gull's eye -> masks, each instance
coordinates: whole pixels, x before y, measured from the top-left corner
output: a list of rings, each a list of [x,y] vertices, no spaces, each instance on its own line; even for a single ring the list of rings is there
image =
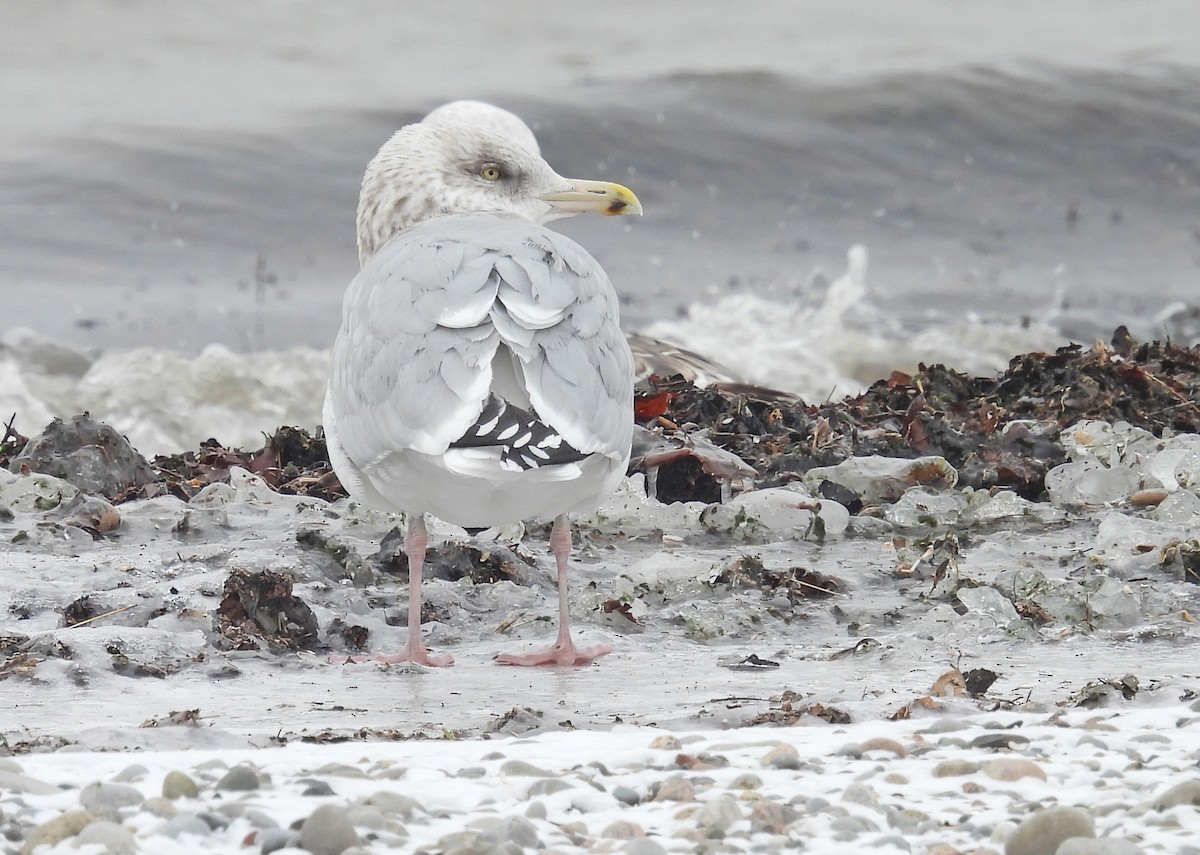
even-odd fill
[[[480,167],[478,175],[488,181],[499,181],[504,175],[502,168],[496,163],[489,162],[484,164]]]

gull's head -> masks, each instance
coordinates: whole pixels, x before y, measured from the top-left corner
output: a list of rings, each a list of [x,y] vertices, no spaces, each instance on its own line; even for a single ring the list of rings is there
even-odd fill
[[[539,224],[578,213],[641,214],[641,206],[635,195],[623,186],[607,182],[570,179],[558,175],[541,156],[534,133],[515,114],[479,101],[457,101],[435,109],[420,122],[400,128],[383,146],[367,167],[359,200],[357,224],[360,261],[364,262],[398,232],[425,220],[450,214],[481,213],[520,217]]]

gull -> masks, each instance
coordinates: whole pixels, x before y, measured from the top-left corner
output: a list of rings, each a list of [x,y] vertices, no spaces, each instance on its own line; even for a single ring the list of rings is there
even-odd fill
[[[570,638],[567,575],[571,541],[569,513],[593,510],[625,475],[632,439],[633,358],[619,324],[616,292],[600,264],[576,242],[542,226],[559,217],[592,212],[610,215],[641,214],[641,205],[632,191],[618,184],[563,178],[542,158],[533,132],[513,113],[477,101],[457,101],[396,132],[367,165],[356,218],[361,269],[344,296],[341,326],[334,346],[323,416],[332,467],[351,495],[374,507],[407,515],[405,546],[410,569],[407,644],[401,652],[377,660],[446,667],[454,659],[428,651],[421,634],[421,573],[427,545],[426,513],[466,528],[487,528],[537,517],[554,518],[549,544],[557,565],[559,626],[556,642],[544,651],[497,655],[496,662],[513,665],[581,665],[611,651],[611,646],[577,647]]]

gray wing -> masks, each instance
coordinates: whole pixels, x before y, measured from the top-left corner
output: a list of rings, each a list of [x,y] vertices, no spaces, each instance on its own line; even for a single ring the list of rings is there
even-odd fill
[[[343,449],[354,463],[367,467],[402,448],[433,455],[442,453],[479,418],[492,381],[492,361],[501,343],[513,351],[534,411],[578,450],[622,459],[628,454],[632,427],[632,356],[619,328],[616,295],[601,266],[572,240],[526,222],[485,216],[458,216],[433,219],[396,237],[369,260],[344,296],[342,327],[333,351],[329,403]]]

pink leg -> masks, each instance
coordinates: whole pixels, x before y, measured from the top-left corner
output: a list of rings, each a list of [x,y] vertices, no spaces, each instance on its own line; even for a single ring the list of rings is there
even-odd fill
[[[391,655],[376,655],[372,657],[354,657],[349,661],[362,662],[373,661],[388,664],[411,662],[427,666],[453,666],[453,656],[430,654],[423,642],[421,626],[421,591],[422,571],[427,545],[427,532],[423,514],[415,514],[410,517],[409,526],[405,541],[405,550],[408,557],[409,571],[408,637],[406,647],[402,652]]]
[[[559,607],[559,629],[556,644],[544,650],[525,654],[500,654],[494,659],[498,664],[519,665],[584,665],[612,651],[612,645],[603,645],[587,648],[576,647],[571,639],[569,628],[568,589],[567,573],[571,542],[569,520],[564,513],[555,519],[550,538],[550,545],[557,564]]]

